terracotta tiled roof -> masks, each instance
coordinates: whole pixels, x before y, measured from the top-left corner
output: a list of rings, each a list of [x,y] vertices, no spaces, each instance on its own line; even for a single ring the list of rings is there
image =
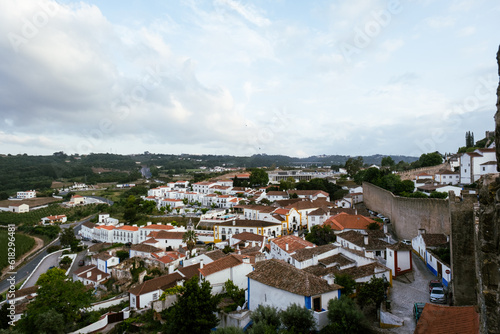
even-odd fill
[[[149,233],[148,237],[158,239],[156,240],[163,239],[182,239],[185,233],[186,232],[169,232],[165,231],[161,230],[163,231],[154,231]]]
[[[453,333],[474,334],[479,333],[479,315],[476,311],[474,306],[448,306],[426,303],[415,329],[414,334],[444,334]]]
[[[308,241],[304,240],[303,239],[293,235],[286,235],[288,236],[284,236],[277,238],[271,240],[271,241],[283,250],[286,251],[286,244],[288,244],[288,253],[293,253],[300,249],[306,248],[309,247],[309,248],[316,247],[316,245]]]
[[[109,273],[106,273],[100,270],[99,270],[95,265],[91,266],[90,270],[87,270],[76,275],[86,280],[89,280],[95,282],[100,282],[105,280],[111,276]],[[88,272],[92,273],[90,274],[92,275],[88,276]],[[100,274],[101,278],[99,279],[98,277]],[[76,272],[73,273],[76,274]]]
[[[157,290],[164,290],[168,288],[172,287],[176,285],[178,281],[185,280],[179,273],[175,272],[168,275],[162,276],[148,280],[137,286],[129,290],[129,293],[137,296],[141,295]]]
[[[411,251],[413,246],[405,244],[400,241],[398,243],[388,246],[389,249],[396,251]]]
[[[117,229],[121,230],[134,231],[138,231],[139,228],[136,226],[125,225],[117,228]]]
[[[36,293],[39,287],[40,286],[36,285],[34,286],[17,290],[14,292],[15,298],[18,298],[30,295]],[[7,297],[9,295],[8,293]]]
[[[289,189],[288,194],[296,194],[299,196],[316,196],[321,194],[325,196],[329,196],[330,195],[326,192],[321,190],[290,190]]]
[[[246,276],[253,280],[269,286],[303,296],[312,296],[340,289],[341,287],[335,284],[331,285],[325,280],[302,270],[298,269],[291,265],[279,260],[272,259],[255,263],[255,270]]]
[[[322,277],[329,274],[338,275],[343,274],[347,274],[354,279],[356,279],[373,276],[376,272],[377,273],[384,271],[389,271],[389,269],[375,262],[365,265],[356,267],[356,266],[345,268],[347,269],[339,270],[336,266],[328,267],[328,268],[321,265],[316,265],[308,267],[302,270],[317,276]]]
[[[315,255],[319,255],[325,253],[334,249],[338,248],[332,244],[327,244],[325,245],[324,245],[312,248],[305,248],[297,250],[291,257],[300,262],[310,259]]]
[[[290,197],[289,196],[285,191],[270,191],[265,194],[268,196],[282,196],[286,198]]]
[[[237,266],[242,264],[244,256],[235,254],[230,254],[230,255],[210,263],[204,266],[203,268],[199,269],[200,273],[205,277],[220,271]]]
[[[289,209],[294,208],[297,210],[301,210],[314,209],[325,206],[329,203],[324,199],[319,199],[314,201],[306,200],[305,200],[288,205],[285,208]]]
[[[237,206],[240,208],[252,210],[255,210],[264,213],[269,213],[276,209],[275,208],[271,206],[261,205],[256,204],[252,205],[247,205]]]
[[[114,230],[115,228],[114,226],[104,225],[98,225],[94,227],[97,229],[110,230]]]
[[[92,229],[97,225],[89,221],[86,222],[82,224],[82,225],[90,229]]]
[[[375,222],[375,221],[371,219],[361,215],[352,215],[342,212],[326,220],[322,225],[328,225],[334,230],[338,231],[342,231],[345,229],[349,229],[366,230],[368,224]]]
[[[287,216],[285,215],[289,214],[290,210],[291,209],[278,208],[280,209],[277,209],[273,212],[276,214]]]
[[[199,270],[200,266],[200,264],[198,263],[192,265],[177,269],[185,278],[186,281],[190,279],[194,276],[199,276],[200,274]]]
[[[248,232],[245,232],[241,233],[232,235],[232,238],[235,239],[243,241],[256,241],[261,242],[263,241],[265,237],[264,236],[253,233]]]
[[[203,255],[205,255],[214,261],[215,261],[222,258],[227,256],[227,254],[226,254],[219,249],[215,250],[208,252]]]
[[[96,268],[96,266],[94,265],[88,265],[81,267],[73,272],[74,275],[78,275],[83,272],[85,272],[92,269],[92,268]]]
[[[308,216],[316,216],[325,215],[329,213],[329,208],[327,207],[321,207],[309,213]]]
[[[98,259],[105,261],[106,261],[112,257],[112,255],[111,255],[107,252],[104,252],[97,254],[91,257]]]
[[[158,258],[157,260],[165,264],[172,262],[179,259],[183,257],[185,257],[185,255],[180,253],[176,251],[172,251],[170,252],[166,252],[166,254],[162,257]]]
[[[145,244],[154,244],[158,243],[158,240],[157,240],[153,238],[150,238],[146,240],[142,243]]]
[[[368,236],[368,243],[369,244],[365,245],[364,240],[365,235],[355,231],[350,231],[344,232],[337,235],[337,237],[348,241],[354,244],[359,247],[365,248],[367,250],[371,250],[384,249],[390,244],[382,240]]]
[[[335,254],[337,255],[330,256],[322,259],[318,261],[319,263],[325,265],[323,266],[328,266],[337,265],[341,267],[352,264],[353,264],[357,263],[355,261],[342,254]]]
[[[346,213],[351,215],[355,215],[356,211],[355,209],[351,208],[331,208],[330,211],[330,215],[334,216],[341,213]]]
[[[135,244],[131,245],[131,250],[142,252],[150,253],[162,251],[162,250],[156,247],[150,245],[144,244]]]
[[[430,234],[426,233],[421,235],[425,243],[426,247],[434,247],[443,246],[448,243],[447,238],[448,237],[444,234]]]
[[[282,207],[283,208],[294,203],[303,201],[303,199],[299,198],[297,198],[295,199],[279,200],[274,202],[274,205],[278,207]]]

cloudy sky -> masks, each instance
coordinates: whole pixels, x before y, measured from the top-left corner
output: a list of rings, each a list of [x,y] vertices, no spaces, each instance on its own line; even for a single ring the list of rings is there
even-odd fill
[[[493,130],[498,72],[495,58],[500,42],[500,3],[496,0],[409,0],[403,1],[355,0],[349,1],[233,0],[185,1],[93,0],[78,1],[1,0],[0,8],[0,153],[45,155],[61,150],[67,153],[107,152],[125,154],[142,152],[249,155],[259,153],[305,156],[324,154],[362,155],[379,154],[418,155],[433,151],[454,152],[465,143],[465,131],[473,131],[477,140],[483,138],[485,130]]]

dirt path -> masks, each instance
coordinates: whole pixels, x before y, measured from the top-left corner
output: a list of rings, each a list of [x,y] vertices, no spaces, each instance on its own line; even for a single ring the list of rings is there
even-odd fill
[[[29,251],[21,256],[15,263],[15,268],[16,268],[28,257],[36,252],[44,246],[44,244],[43,240],[39,238],[34,236],[29,236],[32,237],[35,241],[35,246]],[[5,277],[4,271],[6,273],[12,271],[11,269],[10,271],[10,266],[8,266],[2,270],[2,274],[0,278],[2,281]]]

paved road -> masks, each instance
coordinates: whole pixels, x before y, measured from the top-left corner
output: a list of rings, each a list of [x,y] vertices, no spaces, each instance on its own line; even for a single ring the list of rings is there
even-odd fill
[[[404,333],[413,334],[416,324],[413,315],[413,306],[415,302],[420,302],[429,303],[429,294],[428,285],[430,280],[436,278],[426,266],[422,259],[412,252],[413,266],[413,282],[409,283],[404,282],[401,280],[393,280],[393,288],[390,293],[389,299],[391,300],[391,313],[404,320],[404,326],[385,331],[388,333]]]
[[[13,276],[15,276],[15,280],[16,284],[29,276],[31,272],[33,272],[38,264],[45,256],[50,254],[45,250],[30,260],[23,266],[17,269],[17,274]],[[7,278],[0,282],[0,292],[3,292],[9,288],[9,283]],[[84,220],[77,223],[75,227],[75,235],[77,235],[77,231],[81,228],[81,224],[91,219],[91,218]],[[72,224],[61,224],[61,228],[67,228]],[[51,261],[46,267],[46,269],[55,264]],[[60,245],[59,239],[53,245]],[[40,274],[39,270],[36,271]]]

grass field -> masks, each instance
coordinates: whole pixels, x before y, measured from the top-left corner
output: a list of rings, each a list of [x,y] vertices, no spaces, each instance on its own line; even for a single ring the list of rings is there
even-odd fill
[[[16,259],[17,259],[30,250],[34,247],[35,241],[32,237],[16,232],[15,235],[15,249]],[[8,230],[4,228],[0,228],[0,270],[3,270],[8,264],[8,241],[9,243],[8,236]]]

